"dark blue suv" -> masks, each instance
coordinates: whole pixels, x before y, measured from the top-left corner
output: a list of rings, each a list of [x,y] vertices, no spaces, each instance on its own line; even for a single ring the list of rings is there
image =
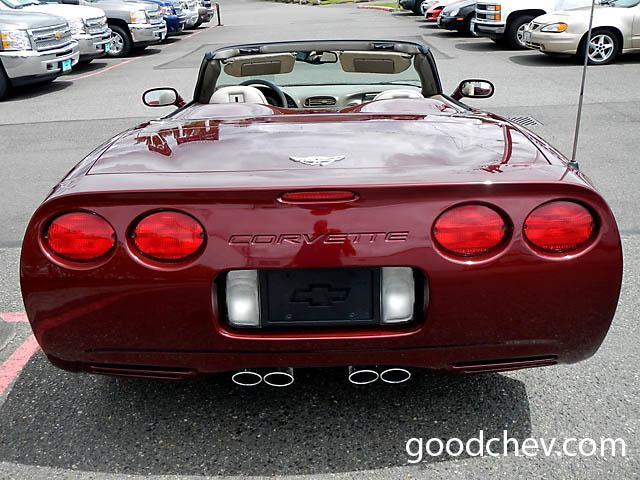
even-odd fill
[[[163,0],[146,0],[158,5],[160,7],[163,17],[167,25],[167,35],[177,35],[183,31],[186,23],[186,14],[182,11],[181,1]]]

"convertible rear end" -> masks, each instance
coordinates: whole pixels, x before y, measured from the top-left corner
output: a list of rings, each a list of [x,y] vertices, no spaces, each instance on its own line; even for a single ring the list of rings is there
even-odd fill
[[[190,108],[171,119],[144,125],[117,137],[95,151],[60,183],[31,219],[22,249],[21,272],[25,307],[38,341],[53,364],[71,370],[120,375],[174,378],[244,369],[373,365],[440,369],[468,373],[506,370],[580,361],[594,354],[603,340],[614,316],[621,283],[622,261],[620,239],[610,208],[584,177],[538,139],[503,120],[477,114],[454,116],[354,113],[301,115],[269,107],[243,107],[224,121],[211,113],[236,106]]]

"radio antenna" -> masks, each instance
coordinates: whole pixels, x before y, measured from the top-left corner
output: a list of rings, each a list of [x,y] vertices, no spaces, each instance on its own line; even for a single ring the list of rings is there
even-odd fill
[[[581,85],[578,108],[572,155],[570,165],[578,170],[579,165],[576,159],[581,122],[585,87],[589,55],[589,50],[591,41],[595,8],[596,0],[592,0],[589,25],[588,31],[585,44],[584,55],[584,60],[582,74]]]

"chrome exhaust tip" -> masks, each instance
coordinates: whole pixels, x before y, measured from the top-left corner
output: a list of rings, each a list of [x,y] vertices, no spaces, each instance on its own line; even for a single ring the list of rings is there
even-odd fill
[[[262,375],[254,371],[250,370],[242,370],[237,372],[232,375],[232,381],[236,384],[240,386],[248,387],[255,386],[259,385],[263,380]]]
[[[380,374],[380,379],[384,382],[390,384],[400,384],[405,382],[409,380],[412,375],[410,371],[406,369],[402,368],[395,367],[383,370]]]
[[[380,377],[377,371],[369,368],[360,368],[349,366],[348,369],[348,378],[349,382],[355,385],[365,385],[373,383],[377,381]]]
[[[289,386],[293,384],[295,380],[294,375],[293,368],[286,368],[288,369],[278,370],[272,371],[264,375],[263,379],[264,383],[270,386],[275,387],[285,387]]]

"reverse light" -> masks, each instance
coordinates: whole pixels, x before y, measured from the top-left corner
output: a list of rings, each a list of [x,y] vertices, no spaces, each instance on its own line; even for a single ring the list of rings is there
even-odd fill
[[[415,303],[415,283],[412,269],[405,267],[382,267],[381,311],[382,323],[391,324],[408,322],[413,318]]]
[[[205,242],[205,231],[201,224],[191,216],[180,212],[172,211],[163,211],[161,212],[153,213],[141,219],[135,226],[130,235],[133,243],[140,253],[153,260],[175,262],[184,261],[199,251]]]
[[[31,43],[28,33],[23,30],[6,30],[1,32],[0,31],[1,48],[0,50],[7,51],[32,50]]]
[[[239,327],[260,327],[260,310],[259,295],[258,270],[237,270],[230,271],[227,275],[226,288],[226,302],[229,321],[232,326]]]
[[[534,249],[549,254],[565,254],[574,253],[583,249],[590,244],[597,230],[597,226],[595,218],[587,208],[577,203],[569,201],[555,201],[536,208],[525,220],[523,232],[525,238]]]
[[[541,31],[544,32],[560,33],[565,32],[568,28],[568,24],[560,22],[561,23],[555,23],[547,25],[541,28]]]
[[[493,209],[483,205],[465,205],[452,208],[440,215],[434,224],[432,232],[436,243],[445,253],[460,257],[474,257],[483,256],[494,251],[504,243],[509,229],[502,216]]]
[[[83,212],[73,212],[58,216],[49,224],[44,235],[44,243],[53,254],[64,259],[79,262],[89,262],[97,260],[107,255],[115,246],[116,236],[114,230],[108,222],[95,213]]]

